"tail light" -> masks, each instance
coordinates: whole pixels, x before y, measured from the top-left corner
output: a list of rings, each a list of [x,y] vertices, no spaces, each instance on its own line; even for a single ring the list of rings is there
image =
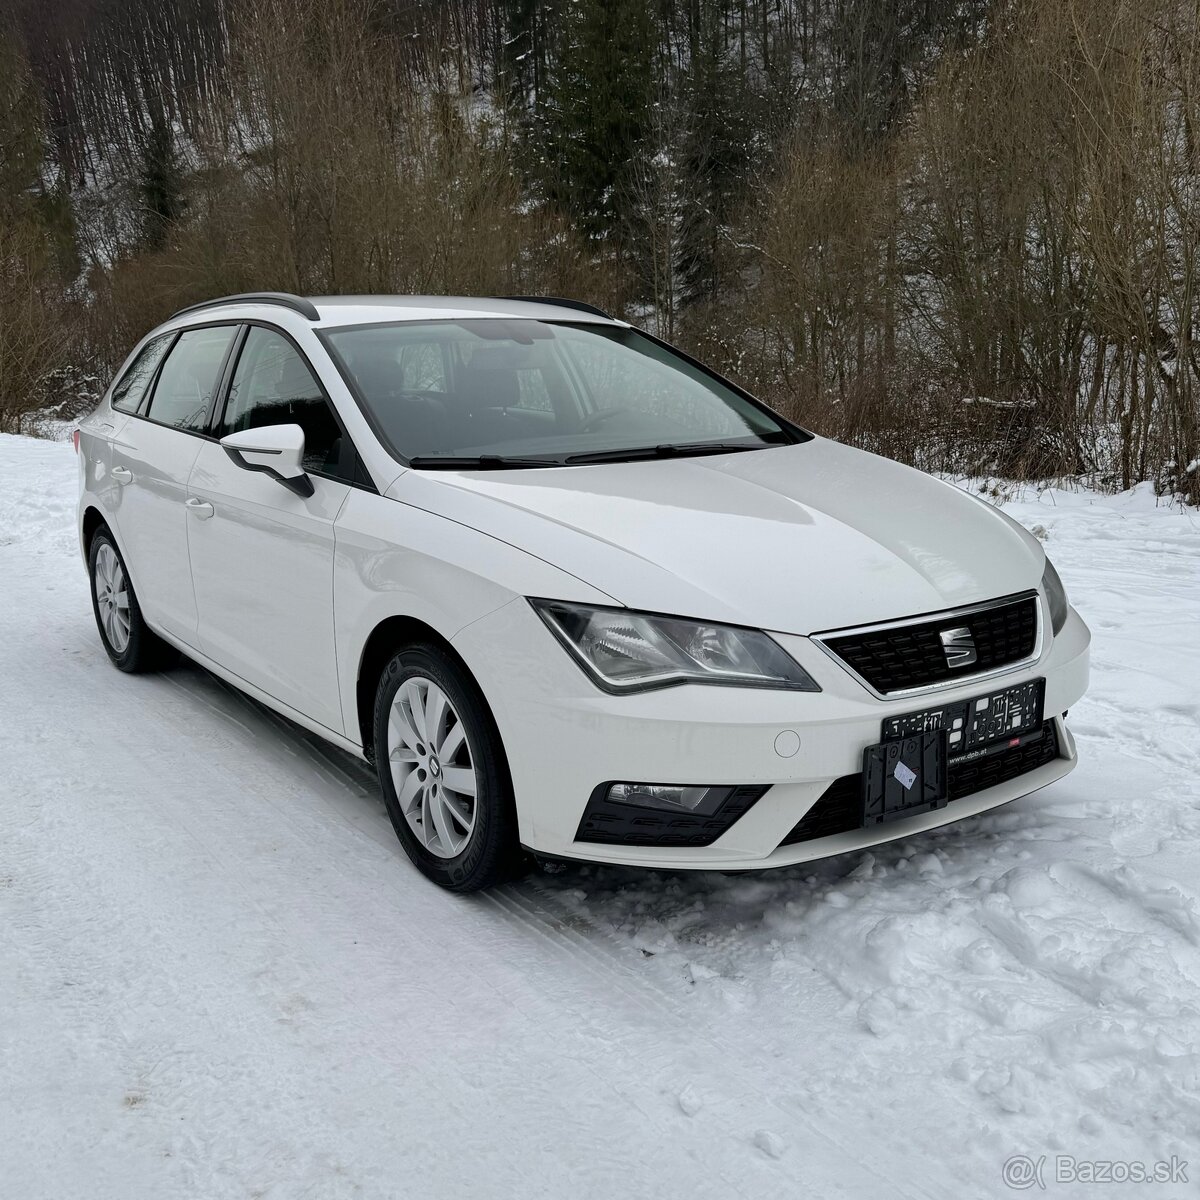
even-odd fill
[[[79,454],[80,438],[80,430],[76,427],[72,432],[72,440],[75,452]]]

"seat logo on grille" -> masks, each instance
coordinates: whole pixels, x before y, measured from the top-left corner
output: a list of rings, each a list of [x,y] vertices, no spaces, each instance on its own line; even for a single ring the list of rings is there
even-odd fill
[[[971,628],[963,626],[942,630],[939,635],[948,668],[956,669],[976,664],[978,656]]]

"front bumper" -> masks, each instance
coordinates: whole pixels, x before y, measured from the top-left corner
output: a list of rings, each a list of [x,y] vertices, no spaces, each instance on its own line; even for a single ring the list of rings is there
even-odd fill
[[[1082,696],[1088,683],[1090,633],[1074,609],[1060,634],[1044,643],[1036,663],[989,681],[939,691],[935,700],[912,696],[891,701],[876,699],[845,669],[804,636],[774,635],[823,688],[819,694],[690,685],[625,696],[610,696],[595,689],[522,598],[463,629],[454,642],[484,690],[503,738],[513,780],[522,844],[545,856],[674,869],[744,870],[784,866],[889,841],[965,818],[1041,788],[1068,773],[1076,763],[1075,744],[1060,716]],[[923,815],[790,845],[781,843],[836,779],[862,770],[863,748],[879,741],[882,718],[969,697],[1039,677],[1046,679],[1044,713],[1056,722],[1060,756],[1042,767]],[[575,835],[592,790],[605,780],[714,785],[770,785],[768,792],[711,845],[694,847],[631,846],[576,841]],[[789,758],[775,751],[780,733],[797,733],[800,749]]]

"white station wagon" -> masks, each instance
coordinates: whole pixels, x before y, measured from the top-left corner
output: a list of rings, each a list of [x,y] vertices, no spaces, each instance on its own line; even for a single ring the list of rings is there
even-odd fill
[[[79,528],[101,637],[110,659],[125,672],[153,669],[179,651],[298,724],[375,763],[395,832],[416,866],[440,885],[469,891],[508,877],[527,857],[730,871],[783,866],[910,835],[992,808],[1053,782],[1073,768],[1076,750],[1064,718],[1088,683],[1089,635],[1038,541],[988,504],[917,471],[806,433],[683,353],[585,304],[561,300],[255,295],[229,297],[183,310],[144,338],[76,436],[80,468]]]

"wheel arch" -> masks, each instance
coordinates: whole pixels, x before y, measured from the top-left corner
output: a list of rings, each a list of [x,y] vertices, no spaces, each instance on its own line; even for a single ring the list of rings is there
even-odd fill
[[[374,761],[374,711],[376,691],[384,669],[395,652],[407,646],[422,644],[434,645],[454,661],[476,685],[489,714],[494,719],[490,704],[470,666],[446,636],[424,621],[410,615],[395,615],[380,621],[369,634],[359,657],[355,690],[355,717],[364,754],[369,760]]]
[[[106,528],[112,534],[111,528],[96,504],[89,503],[84,509],[81,519],[81,540],[85,561],[89,555],[92,539],[99,528]]]
[[[81,545],[86,566],[88,564],[92,542],[97,532],[103,530],[114,543],[119,553],[126,573],[136,592],[138,588],[137,572],[130,562],[123,540],[113,525],[95,503],[89,503],[85,508],[80,520]]]
[[[89,504],[84,510],[79,522],[79,541],[83,548],[83,560],[85,568],[90,568],[91,541],[101,529],[111,538],[125,568],[125,574],[133,585],[134,592],[138,591],[138,573],[125,550],[125,542],[112,523],[95,504]],[[154,625],[149,626],[157,632]]]

